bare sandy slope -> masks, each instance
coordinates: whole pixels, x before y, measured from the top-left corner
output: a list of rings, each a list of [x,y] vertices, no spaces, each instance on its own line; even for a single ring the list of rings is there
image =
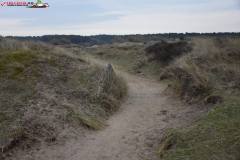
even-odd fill
[[[180,127],[195,121],[208,110],[194,106],[190,106],[174,100],[163,94],[163,92],[167,86],[158,82],[135,75],[121,72],[126,79],[130,88],[130,95],[123,103],[119,111],[108,120],[109,126],[103,130],[99,131],[87,131],[83,134],[72,133],[72,136],[67,135],[64,143],[60,143],[56,141],[53,145],[43,145],[37,149],[24,155],[18,154],[18,156],[12,159],[31,159],[43,160],[48,159],[55,160],[53,159],[84,160],[153,160],[158,158],[155,152],[163,135],[164,130],[170,127]]]

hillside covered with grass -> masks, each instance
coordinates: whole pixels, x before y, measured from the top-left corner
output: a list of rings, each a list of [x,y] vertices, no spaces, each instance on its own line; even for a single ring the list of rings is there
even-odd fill
[[[63,49],[40,42],[27,41],[23,42],[16,40],[1,38],[0,41],[0,148],[3,153],[7,152],[16,146],[23,148],[28,148],[33,143],[45,140],[48,142],[56,141],[61,135],[61,131],[71,128],[78,130],[85,128],[96,130],[102,129],[107,126],[106,119],[119,108],[120,102],[128,93],[128,88],[124,78],[116,74],[111,65],[106,66],[95,65],[87,61],[83,58],[75,55]]]
[[[175,95],[186,99],[188,103],[199,103],[204,106],[207,103],[212,103],[213,107],[208,114],[203,117],[200,121],[195,124],[182,128],[176,128],[166,132],[161,145],[157,151],[162,159],[240,159],[240,143],[239,139],[240,133],[240,55],[240,38],[205,39],[197,39],[193,39],[194,46],[192,51],[174,60],[170,65],[165,68],[160,77],[161,80],[166,79],[171,80],[170,87]]]

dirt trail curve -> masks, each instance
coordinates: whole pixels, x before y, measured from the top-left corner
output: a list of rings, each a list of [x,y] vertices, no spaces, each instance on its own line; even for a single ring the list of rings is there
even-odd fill
[[[74,146],[74,153],[72,157],[65,157],[70,160],[84,159],[89,160],[107,160],[105,159],[114,160],[130,160],[151,159],[155,159],[154,149],[158,143],[159,137],[159,133],[166,127],[167,122],[162,122],[166,116],[160,116],[161,112],[166,101],[165,97],[161,97],[160,93],[165,88],[155,82],[151,81],[131,75],[125,74],[127,80],[130,87],[130,96],[122,105],[121,110],[108,121],[109,127],[102,131],[100,131],[89,136],[82,145],[78,147]]]
[[[121,106],[120,110],[108,120],[109,126],[103,130],[90,132],[82,139],[72,139],[63,145],[53,146],[42,149],[30,156],[25,157],[25,159],[53,159],[81,160],[153,160],[158,159],[156,153],[155,153],[163,134],[164,130],[173,126],[182,126],[191,122],[205,112],[195,112],[197,109],[191,106],[187,106],[179,102],[174,102],[162,93],[166,87],[165,85],[158,82],[135,75],[121,72],[126,79],[130,88],[130,95]]]

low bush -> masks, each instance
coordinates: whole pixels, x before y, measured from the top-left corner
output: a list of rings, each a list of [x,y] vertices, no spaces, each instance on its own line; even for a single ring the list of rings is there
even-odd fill
[[[155,59],[160,62],[164,63],[168,63],[169,61],[174,59],[174,58],[179,56],[183,54],[184,53],[191,51],[191,48],[189,44],[185,41],[181,41],[172,43],[168,43],[167,41],[163,40],[160,42],[159,42],[147,47],[145,50],[149,56],[150,54],[154,60]]]

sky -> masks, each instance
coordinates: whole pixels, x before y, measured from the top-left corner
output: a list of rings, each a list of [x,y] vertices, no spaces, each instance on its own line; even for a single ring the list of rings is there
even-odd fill
[[[146,34],[169,33],[175,33],[196,32],[200,33],[211,32],[240,32],[240,0],[83,0],[42,0],[42,3],[48,3],[50,7],[44,8],[27,8],[23,6],[0,6],[0,35],[5,36],[36,36],[57,34],[74,35],[81,35],[85,36],[103,34],[119,35],[130,34]],[[17,1],[11,0],[0,0],[1,4],[5,2],[17,2]],[[20,2],[28,2],[30,1],[17,0]],[[31,2],[36,2],[37,0],[32,1]]]

